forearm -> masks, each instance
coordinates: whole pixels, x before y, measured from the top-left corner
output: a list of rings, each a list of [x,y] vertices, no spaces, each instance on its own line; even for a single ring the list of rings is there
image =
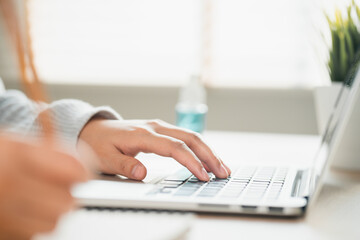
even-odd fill
[[[50,104],[38,104],[28,99],[25,95],[18,91],[8,91],[0,95],[0,126],[6,131],[26,135],[39,135],[41,132],[41,128],[37,118],[42,111],[50,110],[56,134],[62,141],[64,141],[72,147],[75,147],[77,142],[78,136],[82,129],[89,120],[96,115],[108,119],[119,119],[121,118],[115,111],[108,107],[94,107],[89,104],[82,101],[69,99],[56,101]]]
[[[46,110],[50,110],[55,125],[55,129],[61,139],[72,146],[76,145],[79,135],[81,131],[91,118],[95,116],[100,117],[106,119],[121,119],[120,115],[115,112],[112,108],[104,106],[100,107],[94,107],[87,103],[79,100],[69,99],[62,100],[56,101],[47,106]]]
[[[9,132],[13,132],[19,134],[23,134],[25,135],[30,133],[36,124],[37,115],[43,110],[44,110],[46,106],[41,104],[36,104],[28,99],[27,99],[25,95],[18,91],[11,90],[5,92],[0,95],[0,125],[3,131]]]

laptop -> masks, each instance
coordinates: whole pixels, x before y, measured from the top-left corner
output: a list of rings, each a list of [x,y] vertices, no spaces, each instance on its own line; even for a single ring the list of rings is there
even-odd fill
[[[211,179],[208,183],[200,181],[184,168],[173,174],[163,176],[147,183],[123,180],[119,178],[106,180],[102,179],[94,180],[75,186],[73,190],[73,195],[81,206],[94,207],[168,210],[202,212],[280,216],[302,216],[315,200],[322,186],[322,180],[332,160],[355,106],[360,108],[360,94],[359,90],[360,80],[360,72],[356,64],[339,93],[332,113],[328,121],[327,127],[311,166],[305,169],[292,166],[240,166],[236,169],[232,169],[232,175],[226,179],[218,179],[209,172]]]

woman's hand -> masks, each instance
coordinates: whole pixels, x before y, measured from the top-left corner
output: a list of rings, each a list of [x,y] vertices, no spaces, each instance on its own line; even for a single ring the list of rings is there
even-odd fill
[[[33,140],[27,142],[23,139],[19,140],[12,137],[8,136],[6,137],[0,137],[0,239],[28,239],[36,233],[47,232],[54,228],[59,217],[73,206],[74,201],[70,193],[70,189],[73,184],[87,179],[87,174],[84,168],[77,160],[70,156],[55,150],[50,145]]]
[[[173,126],[160,120],[152,120],[148,121],[142,120],[115,120],[93,119],[85,126],[80,135],[80,139],[90,145],[99,158],[98,165],[98,169],[103,172],[113,174],[119,174],[132,179],[141,180],[145,178],[146,174],[146,169],[144,165],[134,157],[140,152],[153,153],[167,157],[172,157],[187,168],[198,178],[204,181],[208,181],[209,177],[206,171],[213,172],[218,178],[227,178],[231,171],[212,151],[204,142],[199,134]]]

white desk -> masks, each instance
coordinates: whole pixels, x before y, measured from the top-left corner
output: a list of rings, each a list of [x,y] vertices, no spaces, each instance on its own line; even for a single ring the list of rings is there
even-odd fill
[[[360,239],[360,173],[351,173],[332,170],[326,179],[326,183],[314,207],[309,211],[305,218],[295,219],[283,219],[203,214],[195,214],[188,234],[181,239],[195,240],[204,239],[208,240],[213,239],[291,239]],[[209,132],[204,136],[209,143],[223,160],[231,165],[242,162],[265,163],[270,161],[286,164],[310,165],[319,142],[319,136],[302,136],[264,134]],[[141,155],[141,159],[148,168],[150,175],[160,171],[166,171],[175,170],[179,165],[174,161],[149,155]],[[141,228],[134,225],[134,229]],[[122,231],[120,225],[118,231]]]
[[[305,218],[295,219],[281,219],[259,218],[236,216],[224,216],[198,215],[190,232],[187,238],[192,240],[199,239],[241,239],[241,235],[248,239],[278,239],[307,240],[314,239],[318,240],[322,239],[326,240],[337,239],[360,239],[360,175],[352,176],[342,173],[338,173],[331,176],[328,182],[324,187],[319,198],[314,206],[308,213]]]

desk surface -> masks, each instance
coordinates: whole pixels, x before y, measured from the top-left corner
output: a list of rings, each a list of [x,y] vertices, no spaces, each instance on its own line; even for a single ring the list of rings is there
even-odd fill
[[[304,218],[296,219],[282,219],[260,218],[237,216],[223,216],[197,215],[187,239],[240,239],[239,236],[246,236],[246,239],[317,239],[360,239],[360,230],[359,226],[360,220],[360,175],[351,177],[344,173],[333,173],[323,189],[317,201]]]
[[[298,219],[276,219],[272,218],[203,214],[195,214],[187,234],[183,239],[193,240],[206,239],[243,239],[290,239],[360,239],[360,173],[353,173],[332,169],[327,176],[325,184],[314,206],[310,209],[305,217]],[[204,136],[208,142],[216,151],[219,156],[231,166],[242,162],[261,163],[276,162],[282,164],[310,165],[320,140],[318,136],[303,136],[268,134],[209,132]],[[140,158],[147,167],[150,175],[167,170],[175,170],[179,165],[174,161],[149,155],[141,155]],[[118,231],[122,231],[120,225]],[[66,222],[61,224],[66,226]]]

